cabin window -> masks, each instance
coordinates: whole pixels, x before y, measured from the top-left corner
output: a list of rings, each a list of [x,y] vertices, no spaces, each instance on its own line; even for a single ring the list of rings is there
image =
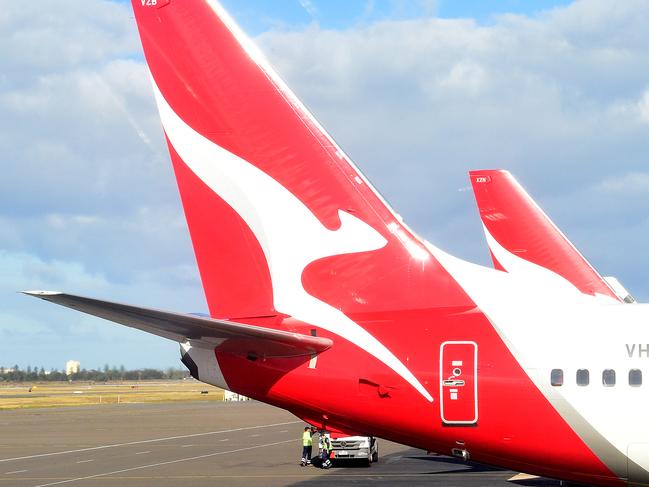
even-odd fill
[[[576,375],[576,381],[578,386],[585,386],[589,385],[589,370],[587,369],[578,369]]]
[[[563,370],[561,369],[552,369],[551,374],[551,385],[554,386],[562,386],[563,384]]]
[[[607,387],[611,387],[615,385],[616,381],[616,375],[615,370],[611,369],[605,369],[602,374],[602,379],[603,385]]]
[[[637,387],[642,385],[642,371],[638,369],[631,369],[629,372],[629,385],[632,386]]]

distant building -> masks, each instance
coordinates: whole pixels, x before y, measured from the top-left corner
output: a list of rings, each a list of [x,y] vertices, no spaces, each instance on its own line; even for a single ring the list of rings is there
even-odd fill
[[[80,369],[80,362],[75,360],[70,360],[66,362],[66,368],[65,366],[66,374],[69,376],[78,373]]]

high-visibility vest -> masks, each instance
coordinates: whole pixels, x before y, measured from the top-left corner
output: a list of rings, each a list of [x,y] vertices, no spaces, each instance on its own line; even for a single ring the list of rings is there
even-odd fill
[[[326,436],[325,436],[321,439],[322,441],[322,445],[321,447],[323,450],[330,451],[332,450],[332,446],[330,438]]]
[[[312,441],[313,443],[312,437],[309,431],[304,431],[302,436],[303,446],[312,446]]]

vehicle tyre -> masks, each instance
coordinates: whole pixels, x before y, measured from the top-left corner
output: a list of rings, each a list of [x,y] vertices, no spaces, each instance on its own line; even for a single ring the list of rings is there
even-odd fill
[[[374,439],[373,438],[372,446],[376,445],[376,450],[370,454],[373,462],[378,462],[379,458],[379,453],[378,444],[375,442],[378,440]]]

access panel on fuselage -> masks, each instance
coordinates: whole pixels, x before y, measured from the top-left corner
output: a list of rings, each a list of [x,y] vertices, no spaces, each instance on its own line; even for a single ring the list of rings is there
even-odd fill
[[[477,371],[478,345],[474,342],[464,341],[449,341],[441,344],[440,349],[440,401],[441,417],[444,424],[453,425],[475,425],[478,420]]]

